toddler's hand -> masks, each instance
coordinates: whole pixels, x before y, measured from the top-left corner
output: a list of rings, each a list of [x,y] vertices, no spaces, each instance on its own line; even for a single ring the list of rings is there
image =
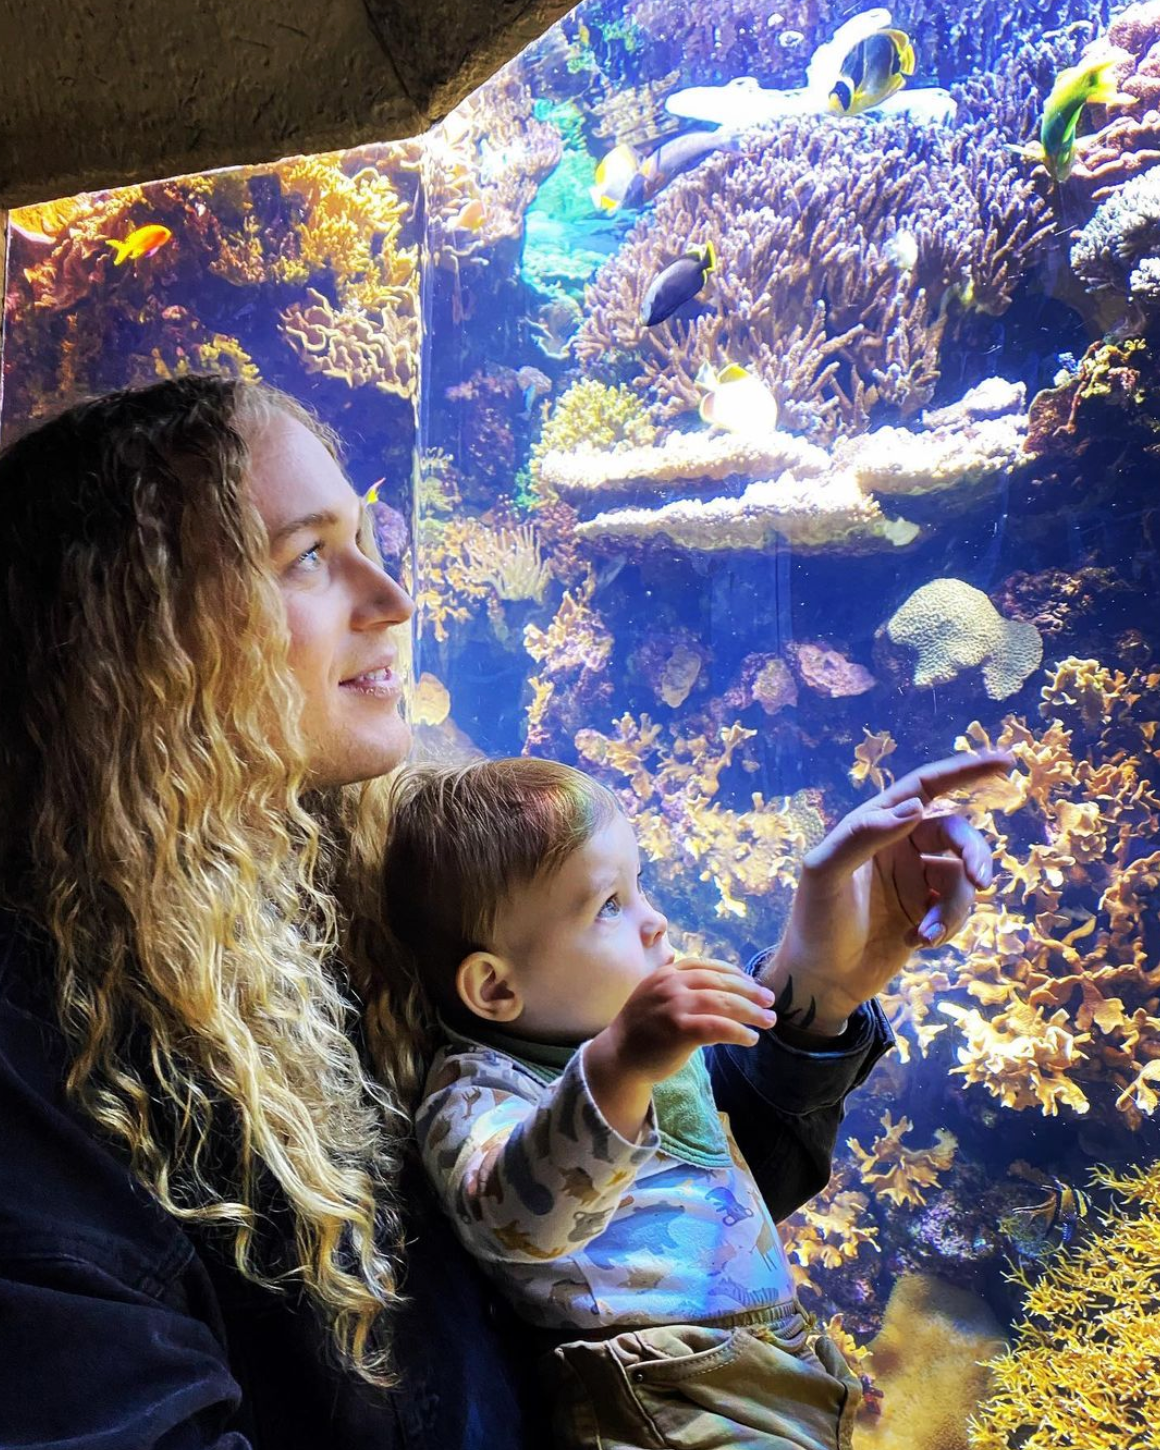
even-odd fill
[[[608,1064],[626,1075],[655,1084],[677,1072],[696,1048],[715,1043],[733,1043],[750,1047],[758,1041],[758,1029],[770,1028],[777,1018],[772,1009],[773,993],[735,966],[711,959],[687,958],[654,971],[638,985],[613,1022],[594,1041],[593,1046],[603,1038]]]

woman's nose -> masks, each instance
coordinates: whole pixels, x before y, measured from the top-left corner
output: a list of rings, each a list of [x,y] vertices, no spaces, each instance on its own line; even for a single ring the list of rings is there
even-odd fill
[[[416,606],[412,598],[403,587],[374,561],[367,559],[367,575],[363,582],[363,597],[360,608],[361,622],[368,627],[384,624],[395,625],[405,623],[414,615]]]

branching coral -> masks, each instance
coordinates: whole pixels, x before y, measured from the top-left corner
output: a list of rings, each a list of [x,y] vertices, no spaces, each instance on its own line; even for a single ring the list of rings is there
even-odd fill
[[[502,239],[521,236],[525,214],[540,183],[562,158],[560,133],[553,126],[534,117],[532,92],[511,66],[478,89],[425,138],[424,173],[427,214],[427,243],[434,263],[456,269],[467,263],[483,263],[483,253]]]
[[[664,420],[698,404],[697,374],[702,364],[744,363],[760,375],[775,396],[787,427],[822,440],[865,430],[876,404],[892,406],[906,416],[928,400],[938,375],[938,356],[951,294],[992,311],[1003,311],[1019,274],[1045,233],[1045,212],[994,136],[980,132],[958,137],[898,120],[821,125],[790,119],[769,132],[749,133],[735,154],[722,151],[670,185],[588,290],[588,318],[574,342],[575,354],[594,368],[632,367],[635,386],[648,391],[655,415]],[[645,330],[640,319],[641,300],[654,274],[687,247],[712,241],[719,258],[699,315]],[[899,234],[913,238],[919,260],[909,271],[894,260]]]
[[[1014,1110],[1089,1112],[1095,1100],[1105,1114],[1117,1110],[1133,1126],[1156,1108],[1154,1063],[1160,1060],[1160,966],[1148,928],[1160,902],[1160,852],[1147,847],[1160,830],[1160,800],[1147,775],[1160,700],[1160,673],[1105,671],[1093,661],[1067,659],[1049,672],[1041,707],[1047,722],[1038,732],[1010,716],[994,740],[975,722],[959,740],[960,748],[1004,748],[1016,758],[1015,772],[982,787],[964,807],[991,843],[998,865],[996,885],[981,900],[958,941],[935,960],[950,982],[937,1011],[952,1024],[959,1074]],[[926,1053],[930,1037],[921,1035],[929,1003],[920,997],[922,1016],[913,1032],[902,1013],[900,1025]]]
[[[562,483],[561,469],[574,459],[581,466],[590,453],[606,462],[625,451],[649,447],[658,433],[637,397],[627,388],[610,386],[592,379],[582,379],[572,385],[559,397],[532,451],[529,468],[532,478],[546,496],[553,496]]]
[[[985,689],[991,699],[1003,699],[1017,691],[1042,660],[1042,641],[1036,628],[1024,621],[1005,621],[983,593],[958,579],[935,579],[912,593],[883,627],[890,642],[916,650],[913,683],[918,688],[949,682],[964,671],[982,665]]]
[[[1023,1323],[1018,1327],[1014,1348],[990,1362],[991,1391],[968,1425],[970,1450],[1059,1450],[1063,1446],[1095,1450],[1148,1450],[1155,1442],[1155,1409],[1160,1393],[1160,1161],[1120,1177],[1105,1169],[1095,1171],[1095,1182],[1114,1196],[1111,1204],[1078,1246],[1055,1257],[1034,1279],[1023,1269],[1012,1276],[1025,1292]]]
[[[937,1129],[935,1147],[921,1149],[904,1146],[902,1139],[914,1126],[905,1116],[894,1122],[888,1110],[881,1119],[885,1131],[865,1150],[855,1138],[848,1139],[847,1144],[856,1159],[863,1182],[872,1188],[876,1196],[884,1198],[896,1205],[920,1205],[926,1202],[924,1190],[938,1186],[940,1175],[950,1168],[957,1150],[957,1138],[947,1129]]]
[[[676,726],[664,740],[659,724],[626,714],[617,721],[613,735],[588,728],[576,732],[575,745],[585,763],[614,786],[635,828],[643,851],[674,890],[688,892],[693,880],[713,884],[717,916],[747,916],[749,898],[782,897],[794,883],[802,854],[824,833],[824,822],[811,801],[796,796],[778,806],[753,793],[751,810],[737,811],[716,801],[721,779],[753,732],[736,721],[713,732],[684,734]],[[688,918],[697,912],[693,892],[683,914]]]
[[[524,629],[524,646],[540,669],[528,679],[533,693],[527,714],[526,753],[545,745],[555,730],[574,731],[587,713],[603,704],[611,693],[606,666],[613,647],[612,636],[598,612],[590,606],[596,579],[590,572],[582,583],[566,592],[546,630],[530,623]]]

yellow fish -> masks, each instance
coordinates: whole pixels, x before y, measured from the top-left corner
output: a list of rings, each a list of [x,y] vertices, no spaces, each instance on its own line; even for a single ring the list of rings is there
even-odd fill
[[[915,72],[915,57],[912,42],[905,32],[894,29],[880,29],[858,43],[844,58],[838,78],[828,96],[829,109],[834,113],[854,115],[867,111],[895,94]]]
[[[384,476],[374,482],[363,496],[363,503],[367,505],[372,505],[380,502],[379,492],[380,486],[386,481]]]
[[[1090,104],[1110,106],[1135,104],[1137,97],[1119,93],[1110,74],[1117,62],[1116,57],[1105,56],[1061,70],[1045,102],[1041,121],[1039,141],[1024,147],[1013,148],[1028,158],[1042,163],[1055,182],[1064,182],[1073,170],[1076,148],[1076,130],[1084,106]]]
[[[706,392],[700,406],[700,418],[712,427],[743,434],[768,432],[776,428],[778,416],[777,402],[764,382],[747,368],[737,364],[729,364],[718,372],[705,362],[697,375],[696,384]]]
[[[128,260],[138,260],[152,255],[172,239],[173,232],[162,224],[152,223],[136,228],[123,240],[108,238],[104,239],[116,250],[114,265],[119,266]]]

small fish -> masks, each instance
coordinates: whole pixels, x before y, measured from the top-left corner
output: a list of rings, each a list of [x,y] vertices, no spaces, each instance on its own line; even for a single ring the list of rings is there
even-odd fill
[[[552,380],[545,374],[534,366],[526,365],[516,371],[516,382],[523,394],[526,413],[530,413],[537,397],[548,394],[552,388]]]
[[[696,131],[684,133],[668,140],[641,159],[630,145],[621,142],[597,166],[594,186],[588,189],[596,210],[614,211],[621,207],[639,209],[676,176],[692,168],[713,151],[720,149],[736,150],[738,142],[731,132],[719,129],[715,131]]]
[[[715,253],[711,242],[701,246],[690,247],[683,256],[656,275],[648,287],[641,307],[641,321],[647,327],[657,326],[671,316],[678,308],[698,295],[704,286],[709,273],[716,269]]]
[[[912,42],[905,32],[894,29],[882,29],[874,32],[854,46],[842,62],[839,75],[829,93],[829,109],[834,113],[854,115],[867,111],[895,94],[915,72],[915,57]]]
[[[172,231],[164,225],[153,223],[136,228],[123,240],[108,238],[103,239],[115,249],[114,265],[119,266],[128,260],[138,260],[152,255],[169,242],[173,235]]]
[[[913,271],[918,262],[919,250],[917,236],[911,230],[902,230],[895,233],[884,249],[884,255],[899,271],[905,273]]]
[[[380,502],[379,489],[386,481],[385,476],[374,482],[363,496],[363,503],[366,505],[372,505]]]
[[[1021,1258],[1043,1258],[1071,1242],[1075,1235],[1079,1220],[1087,1216],[1090,1205],[1088,1195],[1052,1177],[1050,1188],[1045,1185],[1047,1196],[1041,1203],[1011,1210],[999,1219],[998,1227],[1012,1242]]]
[[[718,372],[705,362],[697,375],[697,385],[707,392],[700,405],[700,418],[712,427],[742,434],[764,433],[776,429],[778,416],[777,403],[765,383],[747,368],[737,364],[730,364]]]
[[[460,211],[451,223],[454,230],[477,232],[482,228],[486,220],[486,209],[481,199],[473,198]]]
[[[1084,106],[1091,104],[1110,106],[1135,104],[1137,97],[1119,93],[1110,73],[1117,62],[1116,57],[1104,56],[1061,70],[1044,104],[1039,141],[1012,149],[1030,159],[1042,163],[1055,181],[1062,184],[1071,173],[1075,160],[1077,127]]]

